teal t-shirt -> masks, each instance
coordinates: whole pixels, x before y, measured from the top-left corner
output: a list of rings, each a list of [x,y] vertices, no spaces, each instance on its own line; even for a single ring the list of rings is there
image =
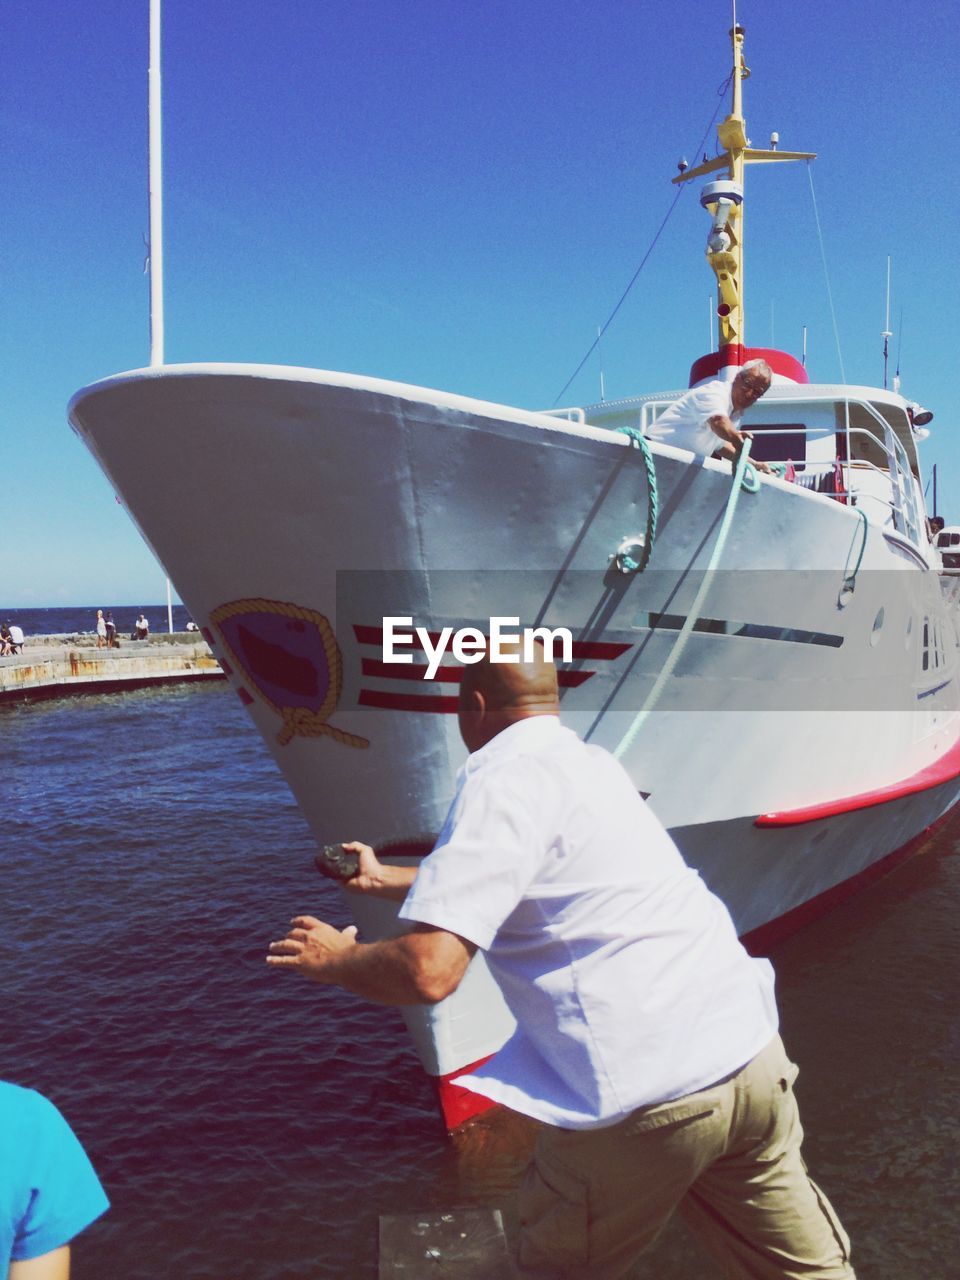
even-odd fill
[[[85,1151],[62,1115],[50,1101],[35,1091],[0,1081],[0,1276],[5,1277],[10,1262],[38,1257],[66,1244],[110,1207],[108,1200]]]

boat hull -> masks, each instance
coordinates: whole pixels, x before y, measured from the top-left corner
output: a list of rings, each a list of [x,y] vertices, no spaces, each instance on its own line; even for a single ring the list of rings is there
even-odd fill
[[[407,618],[433,638],[445,628],[486,627],[494,616],[572,633],[573,654],[561,667],[563,718],[587,738],[618,752],[636,784],[746,935],[799,911],[904,847],[957,801],[957,776],[934,772],[960,738],[956,629],[926,552],[827,497],[772,478],[740,499],[733,528],[674,673],[631,736],[707,574],[731,488],[730,467],[667,447],[654,448],[658,532],[649,567],[642,575],[619,574],[611,560],[620,545],[646,532],[652,495],[639,452],[615,432],[484,402],[348,375],[258,366],[176,366],[118,376],[77,393],[70,420],[97,458],[206,635],[287,779],[319,842],[361,838],[402,863],[424,855],[442,824],[456,771],[465,757],[454,716],[460,664],[445,655],[434,680],[425,680],[425,644],[403,645],[410,663],[390,663],[386,618]],[[479,957],[460,990],[434,1009],[410,1010],[407,1021],[427,1071],[443,1077],[497,1049],[513,1023]],[[394,908],[350,897],[365,935],[382,937],[399,928]],[[829,802],[831,815],[790,825],[757,825],[761,818]],[[895,798],[847,804],[930,770],[928,783]]]

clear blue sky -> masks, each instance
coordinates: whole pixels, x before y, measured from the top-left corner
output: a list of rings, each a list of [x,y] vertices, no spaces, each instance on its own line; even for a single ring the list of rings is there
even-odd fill
[[[165,0],[163,49],[166,218],[167,361],[266,361],[361,372],[529,407],[551,406],[630,279],[672,201],[677,158],[694,156],[729,70],[730,0],[688,0],[679,6],[635,0],[278,0]],[[148,363],[148,284],[145,275],[148,0],[7,0],[0,12],[0,499],[0,601],[4,606],[162,600],[164,578],[90,456],[66,425],[65,403],[85,383]],[[748,133],[758,147],[777,129],[782,148],[819,152],[813,173],[848,382],[881,383],[886,258],[893,256],[893,314],[905,392],[936,411],[923,465],[937,463],[941,510],[960,519],[957,339],[958,18],[951,2],[739,0],[751,78],[744,87]],[[747,342],[799,352],[806,324],[811,378],[839,380],[839,368],[805,165],[752,168],[747,175]],[[706,350],[712,277],[702,255],[708,225],[692,183],[602,347],[607,397],[684,386],[691,361]],[[563,399],[570,404],[599,398],[599,363],[594,357]]]

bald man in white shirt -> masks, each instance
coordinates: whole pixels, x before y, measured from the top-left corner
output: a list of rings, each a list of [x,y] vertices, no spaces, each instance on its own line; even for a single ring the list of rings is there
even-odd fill
[[[459,730],[471,755],[458,775],[456,795],[434,850],[418,869],[381,865],[370,847],[356,842],[360,870],[348,888],[400,900],[411,932],[385,941],[359,944],[354,926],[340,932],[309,915],[296,917],[286,938],[270,944],[267,964],[391,1005],[438,1002],[458,986],[476,949],[481,950],[517,1022],[515,1033],[487,1064],[456,1082],[543,1123],[520,1194],[519,1274],[538,1280],[611,1280],[624,1274],[677,1208],[730,1276],[753,1280],[852,1280],[848,1238],[823,1193],[810,1181],[800,1156],[801,1131],[792,1086],[796,1071],[780,1044],[770,962],[751,959],[739,942],[727,910],[683,859],[618,762],[560,725],[555,667],[540,655],[533,663],[493,663],[487,658],[464,669],[459,698]]]

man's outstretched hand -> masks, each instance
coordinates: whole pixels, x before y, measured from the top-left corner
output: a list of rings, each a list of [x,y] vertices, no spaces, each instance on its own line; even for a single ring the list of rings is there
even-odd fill
[[[284,939],[270,943],[266,963],[281,970],[291,970],[317,982],[333,982],[337,981],[334,971],[338,960],[357,945],[356,940],[357,928],[353,924],[341,931],[311,916],[296,916],[291,922],[291,930]]]

